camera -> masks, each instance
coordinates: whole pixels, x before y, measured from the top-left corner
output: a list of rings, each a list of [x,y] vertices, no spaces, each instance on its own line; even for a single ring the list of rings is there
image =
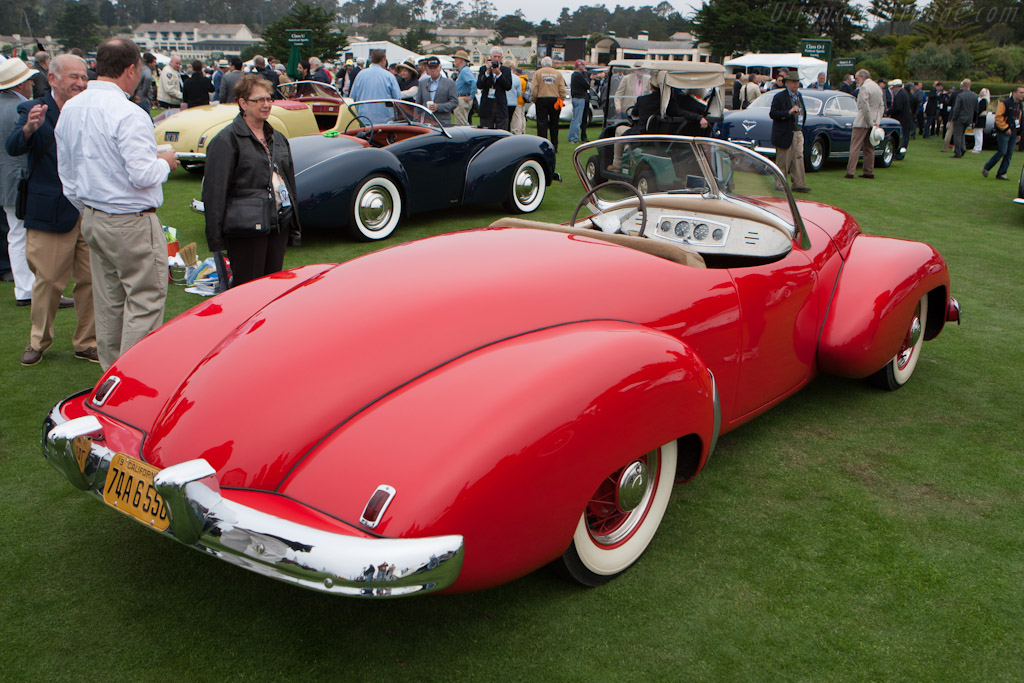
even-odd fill
[[[499,61],[497,60],[492,60],[491,63],[491,67],[494,68],[498,68],[499,66]]]

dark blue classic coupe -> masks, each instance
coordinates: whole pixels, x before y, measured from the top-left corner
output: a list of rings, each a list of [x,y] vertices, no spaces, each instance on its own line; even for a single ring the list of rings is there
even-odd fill
[[[512,213],[530,213],[539,207],[555,175],[555,152],[550,142],[539,137],[463,126],[443,126],[428,109],[407,101],[377,100],[349,104],[355,116],[343,133],[329,132],[321,136],[298,137],[290,141],[296,171],[297,209],[304,229],[345,230],[358,241],[382,240],[392,234],[403,215],[451,207],[456,205],[502,203]],[[373,123],[387,116],[387,122]]]
[[[856,99],[849,94],[831,90],[800,89],[807,111],[807,120],[804,126],[805,166],[808,171],[819,171],[829,159],[849,159],[853,125],[857,112]],[[715,137],[743,144],[751,144],[756,152],[773,157],[776,151],[771,142],[772,121],[769,115],[772,100],[782,90],[773,90],[762,95],[745,110],[727,112],[722,122],[716,126]],[[882,118],[881,127],[886,134],[876,148],[876,166],[889,167],[899,149],[901,135],[899,122],[891,118]]]

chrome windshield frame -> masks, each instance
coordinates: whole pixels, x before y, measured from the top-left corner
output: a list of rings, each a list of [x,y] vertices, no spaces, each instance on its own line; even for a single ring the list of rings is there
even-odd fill
[[[353,118],[358,116],[358,106],[366,104],[384,104],[393,110],[397,109],[396,105],[417,109],[424,119],[419,123],[407,120],[403,122],[394,121],[394,125],[406,125],[413,126],[420,125],[444,134],[447,138],[452,138],[451,134],[437,118],[435,114],[422,105],[417,103],[404,100],[386,99],[369,99],[365,100],[354,100],[344,102]]]
[[[593,189],[587,177],[582,159],[585,152],[611,144],[627,144],[641,142],[677,144],[687,142],[691,145],[702,171],[708,189],[701,195],[706,197],[738,202],[757,207],[762,211],[766,210],[738,196],[722,192],[703,146],[719,147],[735,151],[753,157],[772,172],[778,186],[783,188],[792,217],[793,234],[803,248],[808,248],[809,244],[797,203],[785,176],[776,164],[770,159],[752,150],[746,146],[723,140],[703,137],[645,134],[600,139],[581,144],[574,150],[573,165],[586,191]],[[601,207],[601,200],[595,196],[595,204]]]

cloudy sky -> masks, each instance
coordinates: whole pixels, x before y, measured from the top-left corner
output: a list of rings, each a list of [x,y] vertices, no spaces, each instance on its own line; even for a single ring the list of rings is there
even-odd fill
[[[626,7],[657,6],[661,0],[576,0],[569,2],[562,0],[491,0],[497,8],[498,17],[508,14],[514,14],[517,9],[522,9],[527,20],[536,24],[545,19],[555,21],[561,12],[562,7],[568,7],[571,12],[581,5],[604,5],[610,10],[614,10],[616,5]],[[702,4],[701,0],[669,0],[681,15],[688,16]]]

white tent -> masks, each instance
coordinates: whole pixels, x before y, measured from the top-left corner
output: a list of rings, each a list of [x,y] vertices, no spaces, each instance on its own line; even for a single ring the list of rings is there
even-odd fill
[[[755,67],[767,68],[772,69],[782,67],[790,69],[796,68],[800,77],[801,85],[807,86],[816,81],[818,74],[822,72],[827,73],[828,65],[826,61],[811,57],[802,56],[798,53],[778,53],[772,54],[748,53],[740,57],[725,61],[723,66],[734,70],[738,68],[746,72]]]
[[[373,49],[385,49],[388,63],[399,63],[411,57],[415,62],[420,59],[421,55],[388,41],[369,41],[365,42],[352,42],[341,51],[341,55],[350,55],[355,59],[363,58],[369,63],[369,52]],[[452,67],[452,60],[449,56],[438,55],[443,67],[449,71]],[[339,54],[339,60],[343,59]]]

